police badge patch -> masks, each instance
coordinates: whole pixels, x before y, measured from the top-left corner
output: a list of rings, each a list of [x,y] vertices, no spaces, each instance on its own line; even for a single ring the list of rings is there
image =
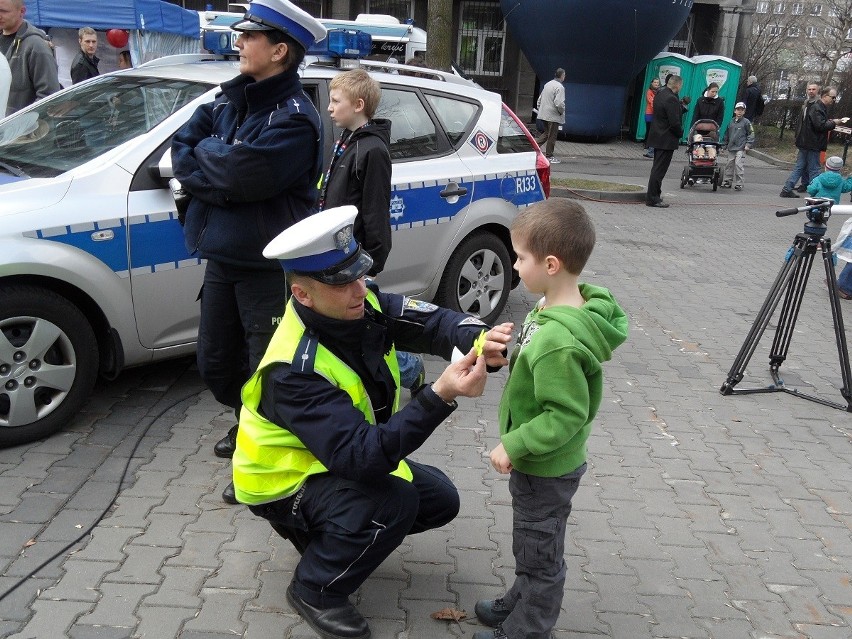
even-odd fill
[[[347,255],[350,251],[350,246],[353,236],[353,225],[348,225],[339,230],[334,235],[335,248],[342,251]]]
[[[426,313],[433,313],[438,307],[433,304],[419,300],[407,297],[405,296],[403,306],[404,310],[413,310]]]

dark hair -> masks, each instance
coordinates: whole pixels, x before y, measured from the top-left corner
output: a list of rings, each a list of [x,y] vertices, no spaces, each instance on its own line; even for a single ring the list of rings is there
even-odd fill
[[[820,92],[820,97],[822,97],[830,94],[830,92],[835,89],[832,87],[826,87],[828,88],[823,88]]]
[[[272,45],[283,43],[287,45],[288,51],[284,61],[285,69],[298,68],[304,59],[306,52],[303,46],[292,37],[279,30],[275,29],[273,30],[267,30],[261,31]]]
[[[551,254],[561,261],[568,272],[579,276],[595,246],[595,231],[591,220],[582,206],[574,200],[565,198],[553,197],[547,200],[539,202],[525,209],[516,217],[511,226],[511,234],[524,244],[528,251],[539,261]]]
[[[710,89],[715,88],[719,89],[719,87],[718,83],[714,82],[711,82],[707,87],[705,90],[705,91],[709,91]]]

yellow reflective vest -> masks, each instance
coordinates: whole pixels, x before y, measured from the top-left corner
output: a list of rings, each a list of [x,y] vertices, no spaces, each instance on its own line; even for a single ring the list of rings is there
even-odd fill
[[[309,476],[328,471],[292,432],[266,419],[258,411],[262,395],[262,381],[264,372],[271,366],[280,363],[291,364],[305,332],[305,327],[290,300],[283,316],[281,324],[276,331],[256,372],[242,388],[242,403],[236,449],[232,460],[235,491],[238,501],[251,505],[263,504],[287,497],[297,492]],[[318,343],[313,364],[314,371],[348,394],[369,423],[376,425],[374,412],[367,392],[362,381],[352,369],[325,347]],[[391,348],[384,358],[392,374],[396,387],[392,412],[398,411],[400,394],[399,385],[399,371],[395,349]],[[403,459],[392,474],[411,481],[412,475],[410,468]],[[368,289],[366,301],[375,309],[381,310],[376,295]]]

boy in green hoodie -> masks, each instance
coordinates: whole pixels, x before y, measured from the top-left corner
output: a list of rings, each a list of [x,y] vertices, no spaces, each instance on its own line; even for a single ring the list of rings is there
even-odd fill
[[[510,358],[510,373],[499,408],[501,442],[490,454],[491,465],[500,473],[510,474],[509,485],[513,508],[513,551],[516,563],[514,584],[500,599],[479,601],[474,609],[481,622],[496,629],[474,633],[474,639],[550,639],[563,599],[566,569],[563,557],[567,521],[573,498],[586,467],[586,443],[603,391],[602,362],[609,360],[613,350],[627,338],[628,318],[607,289],[577,281],[595,244],[594,226],[583,208],[572,199],[552,198],[527,208],[515,220],[511,228],[512,245],[517,255],[515,267],[528,291],[544,295],[527,317]]]

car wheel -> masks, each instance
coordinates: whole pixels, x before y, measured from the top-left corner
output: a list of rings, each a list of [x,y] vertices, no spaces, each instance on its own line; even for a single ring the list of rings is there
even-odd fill
[[[506,303],[511,287],[512,268],[509,253],[503,242],[493,234],[485,232],[476,234],[463,241],[452,255],[443,274],[436,300],[439,305],[455,310],[479,316],[486,323],[491,324],[498,318]]]
[[[0,296],[4,301],[0,310],[0,447],[16,445],[42,438],[59,430],[69,422],[91,393],[98,371],[98,348],[92,327],[78,308],[67,299],[49,290],[27,286],[0,286]]]

